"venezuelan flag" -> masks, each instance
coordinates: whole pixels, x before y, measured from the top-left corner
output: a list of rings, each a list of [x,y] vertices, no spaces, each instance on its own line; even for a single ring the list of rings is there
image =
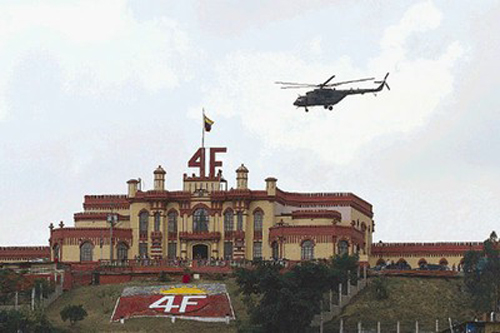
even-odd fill
[[[205,115],[204,116],[204,123],[205,131],[210,132],[211,129],[213,124],[215,123]]]

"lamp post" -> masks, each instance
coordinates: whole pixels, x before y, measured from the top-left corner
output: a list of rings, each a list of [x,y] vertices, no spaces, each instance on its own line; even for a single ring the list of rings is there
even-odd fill
[[[107,221],[110,225],[110,261],[112,262],[114,258],[113,243],[113,228],[116,223],[117,223],[118,219],[118,215],[116,214],[111,213],[107,215]]]

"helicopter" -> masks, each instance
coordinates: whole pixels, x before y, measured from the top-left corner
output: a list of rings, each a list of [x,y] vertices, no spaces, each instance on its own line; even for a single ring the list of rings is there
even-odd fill
[[[300,95],[293,104],[298,107],[304,107],[305,111],[308,112],[308,107],[315,106],[322,106],[326,109],[332,110],[334,105],[338,103],[348,95],[371,93],[375,94],[380,91],[385,87],[390,90],[389,85],[385,82],[389,74],[388,72],[382,81],[375,81],[373,82],[380,85],[376,88],[370,89],[335,89],[338,86],[351,83],[375,80],[375,78],[367,78],[330,83],[330,81],[336,76],[334,75],[321,84],[308,84],[289,82],[277,81],[276,84],[282,85],[281,89],[294,89],[315,87],[316,89],[309,91],[304,95]]]

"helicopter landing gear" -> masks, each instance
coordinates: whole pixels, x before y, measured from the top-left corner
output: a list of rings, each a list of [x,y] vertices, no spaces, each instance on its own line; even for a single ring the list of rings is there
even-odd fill
[[[331,112],[333,110],[333,106],[328,106],[328,108]]]
[[[305,108],[305,112],[309,112],[308,108]]]

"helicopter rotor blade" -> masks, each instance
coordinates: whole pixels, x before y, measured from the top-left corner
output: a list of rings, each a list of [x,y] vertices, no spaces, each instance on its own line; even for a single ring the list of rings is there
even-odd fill
[[[317,86],[322,87],[323,87],[329,83],[335,76],[336,75],[333,75],[323,83]]]
[[[353,80],[344,81],[333,83],[325,86],[327,87],[331,87],[345,84],[357,82],[360,82],[374,80],[375,78],[371,77],[373,78],[368,78]]]
[[[303,83],[289,82],[280,81],[276,81],[275,84],[288,85],[302,85],[313,86],[317,86],[312,84],[307,83]]]

